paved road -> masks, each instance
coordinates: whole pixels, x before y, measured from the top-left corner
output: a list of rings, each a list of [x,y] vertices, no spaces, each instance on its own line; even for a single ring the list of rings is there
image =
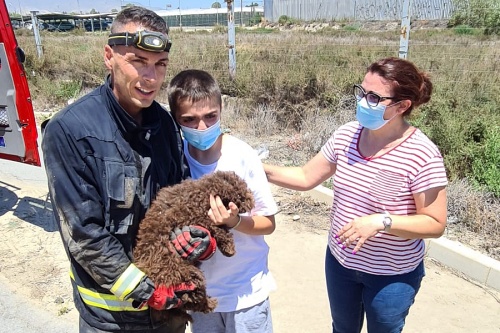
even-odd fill
[[[77,322],[71,322],[32,305],[28,299],[23,299],[10,289],[8,282],[0,274],[0,332],[4,333],[39,333],[43,332],[58,333],[63,333],[78,332],[78,326]]]

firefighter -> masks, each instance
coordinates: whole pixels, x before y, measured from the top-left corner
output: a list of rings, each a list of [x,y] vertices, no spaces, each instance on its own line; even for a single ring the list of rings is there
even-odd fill
[[[155,13],[142,7],[128,7],[118,13],[112,25],[108,43],[104,47],[104,62],[110,73],[104,84],[56,114],[46,126],[42,145],[53,210],[71,266],[70,274],[75,305],[80,315],[80,332],[151,332],[178,333],[185,332],[187,322],[156,322],[151,318],[149,309],[170,309],[182,305],[181,295],[197,287],[190,283],[172,286],[158,286],[133,264],[133,249],[139,224],[156,193],[162,187],[176,184],[190,175],[185,162],[179,130],[169,113],[154,100],[165,78],[171,44],[165,21]],[[185,246],[182,257],[188,260],[204,260],[214,252],[216,244],[208,231],[200,226],[191,226],[187,232],[173,234],[172,243]]]

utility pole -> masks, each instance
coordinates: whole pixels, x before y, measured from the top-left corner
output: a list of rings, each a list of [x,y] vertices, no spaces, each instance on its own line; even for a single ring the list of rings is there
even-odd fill
[[[401,15],[402,19],[401,24],[400,41],[399,58],[407,59],[408,55],[409,46],[410,28],[410,4],[411,0],[403,0],[403,5]]]
[[[229,75],[231,80],[235,81],[236,69],[236,58],[235,35],[235,28],[234,11],[233,0],[224,0],[227,4],[227,8],[228,12],[227,11],[228,21],[228,39],[229,61]]]
[[[35,39],[36,46],[38,58],[41,58],[43,55],[43,49],[40,35],[39,30],[39,25],[37,15],[38,11],[31,11],[31,15],[32,27]]]
[[[181,5],[181,1],[179,0],[179,25],[181,32],[182,30],[182,20]]]
[[[24,27],[24,22],[22,10],[20,0],[18,1],[19,7],[20,12],[19,12],[21,16],[22,27]]]

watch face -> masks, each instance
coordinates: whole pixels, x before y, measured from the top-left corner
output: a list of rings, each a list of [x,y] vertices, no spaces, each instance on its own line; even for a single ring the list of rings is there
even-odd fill
[[[391,227],[392,223],[392,221],[391,217],[387,216],[385,216],[383,220],[383,223],[386,230],[387,230]]]

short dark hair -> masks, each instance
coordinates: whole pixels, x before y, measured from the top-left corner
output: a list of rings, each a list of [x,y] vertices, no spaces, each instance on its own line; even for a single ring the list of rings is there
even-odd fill
[[[141,24],[146,30],[158,32],[163,33],[167,35],[169,31],[168,27],[164,19],[157,14],[155,12],[140,6],[131,6],[123,9],[118,13],[113,22],[111,28],[111,33],[123,32],[119,30],[121,30],[123,26],[132,23]]]
[[[171,80],[167,89],[168,99],[170,109],[174,117],[174,119],[179,108],[179,104],[184,101],[190,101],[194,103],[203,100],[215,98],[218,100],[219,105],[222,105],[221,90],[216,80],[206,71],[193,69],[189,69],[180,72]]]
[[[408,116],[415,107],[427,103],[431,98],[433,86],[428,73],[421,71],[411,62],[401,58],[393,57],[389,57],[377,61],[373,63],[367,68],[367,72],[373,73],[378,75],[388,82],[391,86],[392,92],[390,95],[395,97],[394,101],[405,100],[410,100],[412,103],[409,109],[405,111],[404,115]]]

